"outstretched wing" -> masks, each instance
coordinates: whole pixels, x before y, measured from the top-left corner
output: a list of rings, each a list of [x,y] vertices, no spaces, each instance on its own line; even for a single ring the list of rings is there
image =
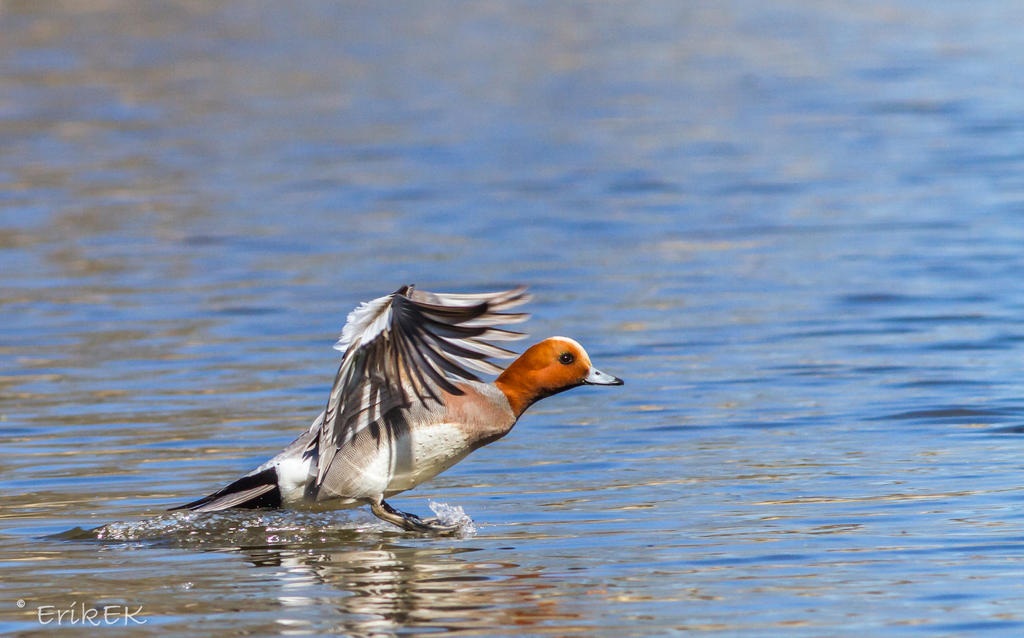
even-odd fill
[[[443,393],[463,394],[453,381],[479,379],[470,369],[495,374],[503,371],[490,358],[513,358],[517,354],[489,342],[519,339],[526,335],[495,327],[525,321],[529,314],[503,312],[530,300],[523,287],[494,293],[468,294],[428,293],[407,285],[389,295],[362,304],[350,313],[335,348],[345,352],[329,397],[324,420],[316,441],[318,460],[317,487],[321,484],[336,451],[347,443],[359,432],[377,421],[391,409],[415,402],[440,402]]]

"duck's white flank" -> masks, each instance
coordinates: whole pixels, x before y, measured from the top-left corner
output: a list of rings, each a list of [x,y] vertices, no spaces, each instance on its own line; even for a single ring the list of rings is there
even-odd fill
[[[306,486],[311,476],[311,458],[300,455],[284,458],[275,464],[282,501],[289,503],[298,503],[303,501]]]

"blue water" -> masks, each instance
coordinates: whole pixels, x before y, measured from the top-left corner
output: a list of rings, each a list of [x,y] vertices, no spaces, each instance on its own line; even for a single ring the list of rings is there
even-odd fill
[[[1014,635],[1024,631],[1024,491],[1019,487],[1024,455],[1024,95],[1018,82],[1024,8],[1017,3],[832,2],[560,3],[128,3],[3,3],[0,14],[0,633],[41,633],[40,606],[141,606],[145,633],[416,635],[448,630],[467,635]],[[338,360],[331,346],[354,305],[412,282],[429,291],[482,291],[523,283],[532,287],[531,336],[568,335],[584,343],[598,367],[627,380],[623,388],[584,388],[543,401],[509,435],[394,503],[424,514],[430,501],[464,509],[476,532],[436,539],[396,532],[360,510],[318,515],[271,512],[172,517],[162,510],[216,488],[279,450],[321,410]]]

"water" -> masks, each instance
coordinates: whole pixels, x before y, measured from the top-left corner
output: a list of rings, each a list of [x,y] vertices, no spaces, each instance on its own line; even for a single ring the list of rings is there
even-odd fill
[[[465,635],[1007,635],[1024,631],[1023,384],[1024,97],[1018,83],[1023,11],[1018,3],[501,3],[111,3],[0,3],[0,492],[0,633],[40,634],[39,608],[142,608],[140,633],[417,635],[449,630]],[[623,388],[584,388],[546,400],[529,411],[510,435],[394,503],[413,512],[462,507],[475,529],[437,539],[399,532],[359,510],[327,514],[251,512],[204,516],[164,513],[246,471],[288,442],[321,408],[338,360],[331,346],[352,306],[411,281],[428,290],[476,292],[526,282],[533,291],[531,335],[567,334],[583,342],[600,368],[627,380]]]

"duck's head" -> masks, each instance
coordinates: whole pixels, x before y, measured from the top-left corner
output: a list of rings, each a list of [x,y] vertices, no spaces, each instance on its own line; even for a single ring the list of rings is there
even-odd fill
[[[584,384],[599,385],[623,385],[623,380],[595,369],[587,353],[579,343],[567,337],[551,337],[532,346],[516,359],[494,382],[504,393],[517,417],[536,401],[552,395]]]

